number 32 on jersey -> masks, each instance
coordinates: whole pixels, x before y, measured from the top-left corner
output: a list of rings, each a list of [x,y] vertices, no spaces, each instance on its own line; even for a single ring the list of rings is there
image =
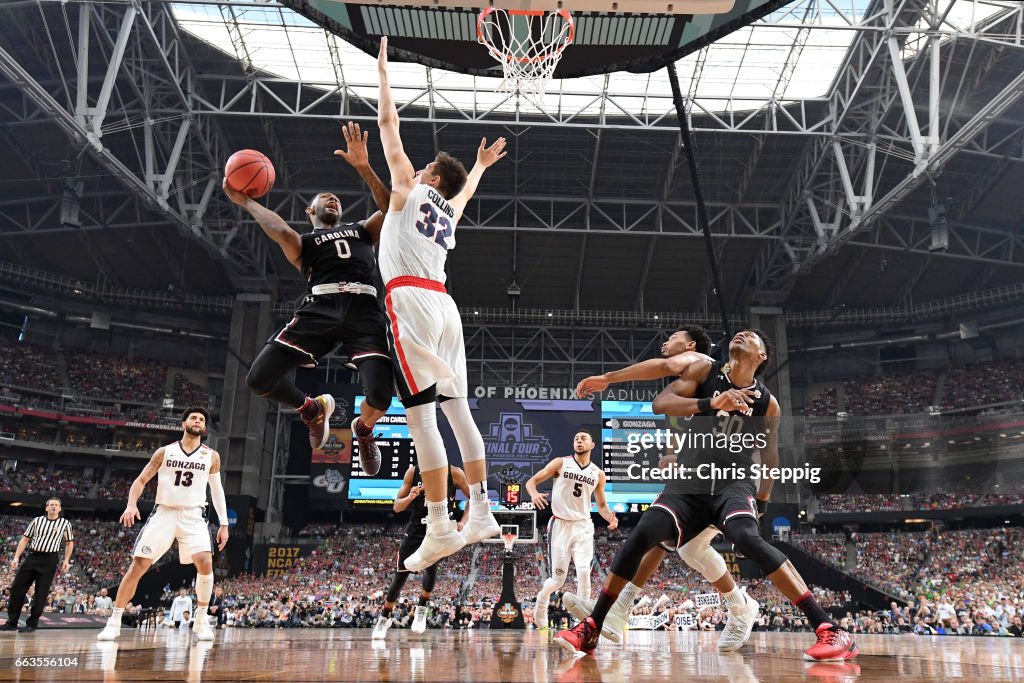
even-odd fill
[[[434,242],[446,249],[450,248],[446,239],[451,236],[453,231],[451,223],[447,217],[439,214],[431,203],[425,202],[419,208],[421,220],[416,222],[416,228],[425,237],[432,238]]]

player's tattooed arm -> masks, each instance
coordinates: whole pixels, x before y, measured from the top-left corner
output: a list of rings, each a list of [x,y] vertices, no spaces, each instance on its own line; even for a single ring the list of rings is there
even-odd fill
[[[343,126],[343,133],[347,149],[336,149],[334,154],[343,158],[355,169],[370,190],[378,209],[383,212],[387,212],[390,204],[390,190],[383,182],[369,163],[367,140],[368,142],[369,131],[362,131],[358,123],[349,122]]]
[[[779,466],[778,433],[781,422],[781,411],[778,403],[773,396],[763,421],[763,427],[766,446],[760,452],[761,465],[765,468],[775,468]],[[759,501],[766,502],[770,499],[772,488],[774,484],[774,479],[765,477],[761,479],[756,497]]]
[[[163,463],[164,455],[164,448],[160,447],[154,454],[146,466],[130,487],[126,508],[119,520],[128,528],[141,517],[137,508],[137,503],[146,485],[158,472]]]
[[[302,240],[298,232],[291,228],[283,218],[269,208],[263,206],[246,194],[232,189],[228,186],[226,177],[222,186],[225,193],[232,202],[242,207],[255,219],[267,236],[279,245],[289,262],[301,272],[302,268]]]

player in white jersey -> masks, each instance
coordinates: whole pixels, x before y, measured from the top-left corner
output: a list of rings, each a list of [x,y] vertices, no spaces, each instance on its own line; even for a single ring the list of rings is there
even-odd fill
[[[220,526],[216,536],[217,548],[222,551],[229,539],[226,500],[220,477],[220,455],[202,442],[208,420],[208,410],[198,407],[188,407],[182,417],[183,436],[178,442],[159,448],[130,488],[127,506],[119,521],[127,528],[140,518],[137,503],[146,485],[154,476],[158,477],[156,504],[137,538],[132,551],[132,563],[119,585],[112,613],[98,640],[114,640],[119,636],[124,609],[134,596],[139,581],[153,563],[167,551],[177,539],[179,560],[182,564],[195,564],[197,571],[195,586],[198,605],[192,629],[199,640],[213,640],[214,635],[206,615],[214,583],[212,548],[205,513],[208,486]]]
[[[552,487],[550,505],[552,516],[548,526],[549,545],[553,576],[546,579],[536,599],[534,621],[538,629],[548,628],[548,605],[551,595],[563,585],[567,575],[570,557],[573,561],[577,577],[577,595],[584,600],[589,600],[591,569],[594,553],[594,527],[591,515],[591,495],[596,500],[598,512],[609,524],[610,531],[617,528],[618,520],[607,504],[604,492],[606,480],[604,472],[591,461],[591,454],[595,444],[589,432],[581,431],[574,436],[574,455],[553,460],[526,482],[526,488],[535,507],[542,511],[548,504],[546,494],[538,492],[537,485],[551,478],[555,480]]]
[[[399,133],[399,118],[389,86],[386,37],[381,39],[378,67],[380,86],[378,124],[391,178],[389,209],[383,224],[378,259],[387,294],[388,333],[396,379],[422,475],[427,512],[427,529],[422,545],[404,561],[408,571],[420,571],[467,545],[498,534],[501,529],[491,512],[487,494],[487,473],[483,440],[473,420],[467,400],[468,387],[463,332],[458,309],[446,291],[444,269],[448,251],[455,246],[454,231],[485,170],[504,156],[505,139],[501,138],[488,148],[485,138],[478,149],[475,167],[467,174],[462,163],[442,151],[424,168],[417,172],[405,153]],[[439,400],[457,440],[471,494],[469,521],[460,533],[447,513],[447,456],[436,420],[435,400]]]

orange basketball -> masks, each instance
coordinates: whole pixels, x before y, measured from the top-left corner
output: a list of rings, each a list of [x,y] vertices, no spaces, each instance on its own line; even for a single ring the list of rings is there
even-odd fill
[[[245,193],[254,198],[260,197],[268,193],[273,186],[276,179],[275,169],[267,156],[256,150],[246,149],[234,153],[227,161],[225,168],[225,175],[228,186],[237,191]]]

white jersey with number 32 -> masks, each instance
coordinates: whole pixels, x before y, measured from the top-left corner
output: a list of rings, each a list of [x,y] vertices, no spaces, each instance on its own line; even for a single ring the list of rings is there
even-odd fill
[[[402,276],[412,276],[444,283],[447,252],[455,247],[456,216],[454,208],[438,192],[428,185],[416,184],[410,192],[401,211],[389,211],[384,220],[380,240],[378,259],[381,273],[385,283]]]
[[[210,469],[212,464],[213,449],[203,444],[190,454],[184,451],[179,441],[164,447],[163,461],[158,471],[157,494],[156,501],[158,505],[170,507],[202,507],[206,505]]]
[[[562,457],[560,472],[552,485],[551,508],[553,516],[565,520],[591,520],[591,497],[598,484],[601,471],[592,461],[585,467],[581,468],[573,456]]]

